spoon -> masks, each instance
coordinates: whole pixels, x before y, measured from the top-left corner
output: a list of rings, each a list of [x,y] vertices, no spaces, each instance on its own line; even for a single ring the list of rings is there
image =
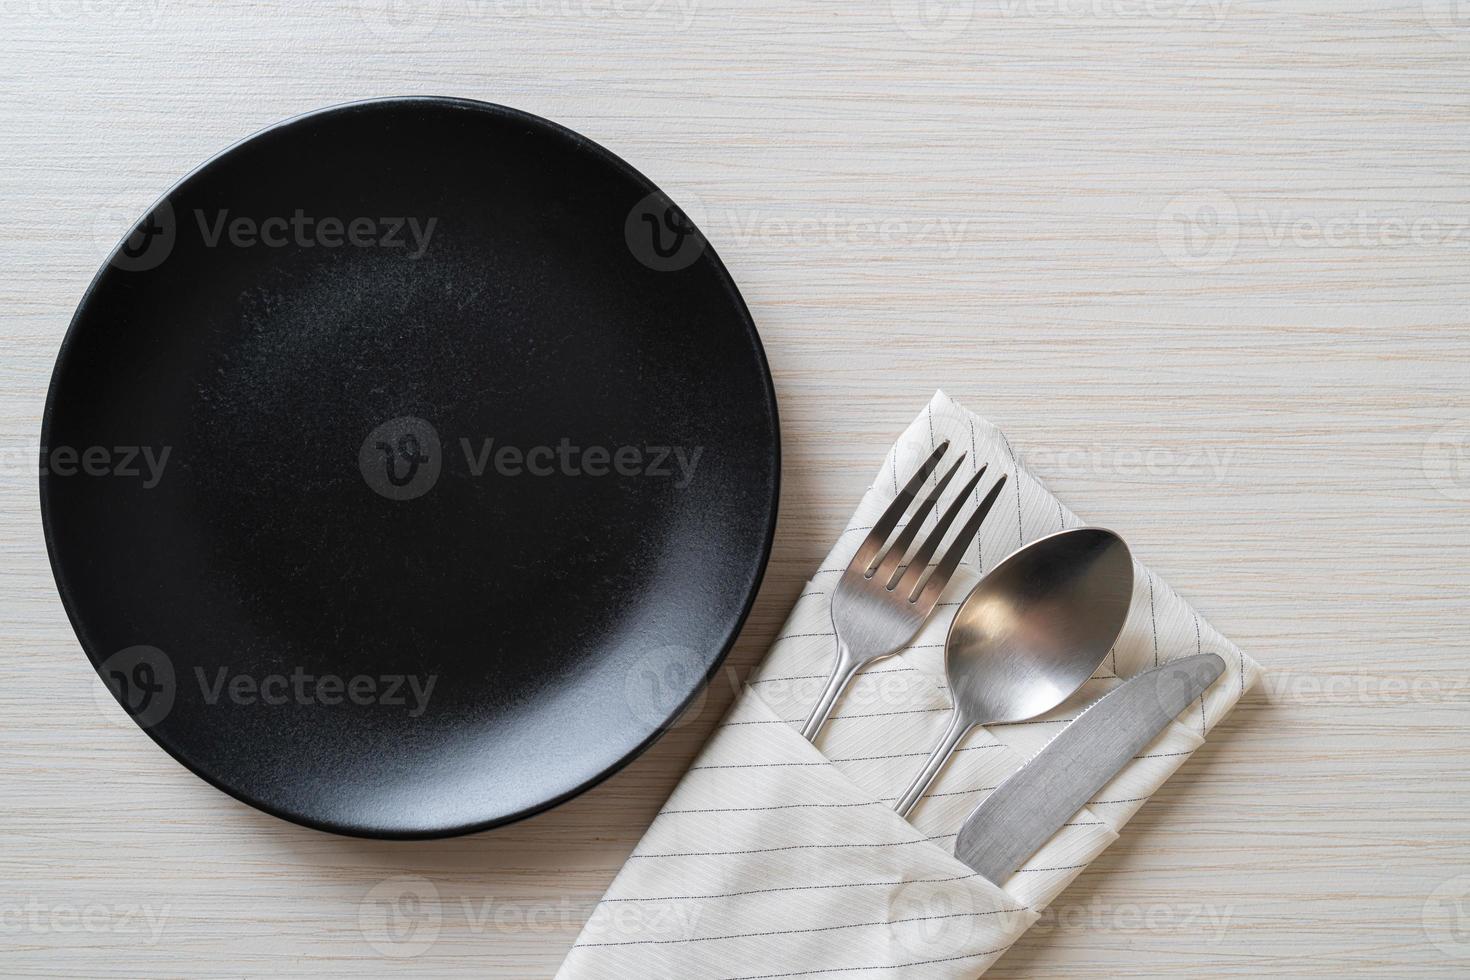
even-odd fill
[[[1048,711],[1066,699],[1092,675],[1114,643],[1126,619],[1132,600],[1133,567],[1130,552],[1120,536],[1102,528],[1080,528],[1056,532],[1016,550],[988,573],[966,597],[950,627],[945,644],[946,672],[953,702],[952,716],[942,740],[895,808],[906,817],[966,734],[975,726],[1023,721]]]

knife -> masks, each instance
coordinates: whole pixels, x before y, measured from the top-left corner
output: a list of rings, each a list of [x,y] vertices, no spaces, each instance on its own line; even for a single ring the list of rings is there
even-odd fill
[[[1201,654],[1177,660],[1132,677],[1087,708],[1035,756],[991,793],[967,818],[956,840],[955,856],[998,887],[1164,729],[1223,673],[1224,661],[1215,654]]]

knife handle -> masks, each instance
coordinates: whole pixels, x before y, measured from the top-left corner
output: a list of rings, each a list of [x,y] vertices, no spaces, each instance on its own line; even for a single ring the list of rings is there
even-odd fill
[[[950,721],[942,740],[927,760],[923,769],[914,780],[894,807],[900,816],[906,817],[942,768],[960,741],[973,726],[961,714],[958,710],[953,710]]]

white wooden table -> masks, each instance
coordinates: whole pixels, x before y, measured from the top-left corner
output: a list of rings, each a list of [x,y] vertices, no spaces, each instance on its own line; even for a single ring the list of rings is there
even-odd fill
[[[5,449],[0,524],[0,971],[5,976],[550,976],[598,897],[766,644],[895,434],[938,386],[1004,426],[1043,479],[1081,515],[1124,532],[1139,555],[1273,673],[991,976],[1466,976],[1470,959],[1470,644],[1466,632],[1470,473],[1470,8],[1453,0],[739,0],[450,0],[424,5],[166,0],[0,1],[1,438]],[[690,208],[740,283],[764,336],[780,394],[785,452],[782,512],[773,561],[744,636],[698,715],[601,788],[551,813],[499,832],[434,843],[370,843],[301,830],[237,804],[179,768],[107,702],[66,621],[49,574],[39,523],[33,459],[51,364],[71,312],[109,244],[177,176],[238,137],[297,112],[362,96],[455,94],[509,104],[566,123],[622,155]],[[385,956],[362,909],[373,887],[402,875],[427,877],[439,899],[423,907],[414,957]]]

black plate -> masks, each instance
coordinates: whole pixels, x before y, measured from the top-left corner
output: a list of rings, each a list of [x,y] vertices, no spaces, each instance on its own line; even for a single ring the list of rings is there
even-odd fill
[[[588,788],[645,749],[722,660],[749,610],[770,551],[779,487],[778,423],[770,375],[748,310],[715,253],[651,182],[600,146],[543,119],[481,102],[397,98],[339,106],[285,122],[237,144],[178,183],[107,262],[88,290],[59,353],[43,426],[42,508],[53,573],[82,646],[119,701],[162,747],[214,785],[268,812],[321,829],[368,836],[424,837],[478,830],[529,815]]]

